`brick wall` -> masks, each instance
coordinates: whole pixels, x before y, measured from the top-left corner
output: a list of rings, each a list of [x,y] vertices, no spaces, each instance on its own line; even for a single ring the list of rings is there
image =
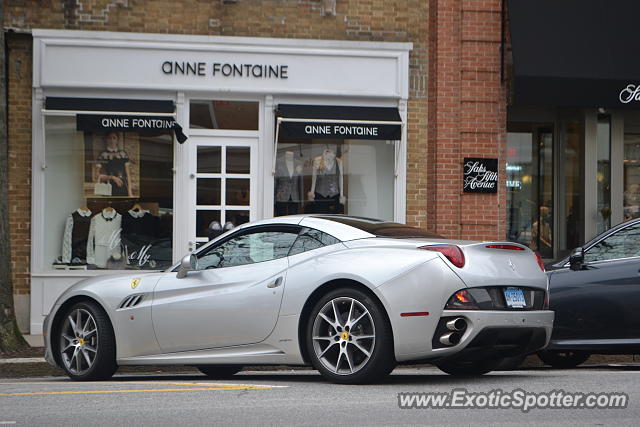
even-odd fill
[[[32,71],[32,40],[30,36],[13,34],[6,37],[8,50],[7,54],[8,62],[8,141],[9,153],[8,157],[9,203],[9,218],[10,232],[12,281],[15,295],[29,294],[30,229],[31,205],[31,113],[32,97],[31,93]]]
[[[35,28],[234,36],[370,41],[413,42],[415,48],[410,54],[410,99],[408,103],[407,222],[423,227],[427,227],[427,120],[428,2],[424,0],[337,0],[336,16],[322,16],[322,0],[239,0],[234,4],[223,5],[219,0],[5,0],[5,27],[23,31]],[[11,237],[14,287],[16,294],[29,292],[28,268],[30,251],[29,218],[30,207],[31,93],[31,40],[30,36],[10,34],[9,115],[11,171],[10,169]]]
[[[427,173],[430,188],[428,202],[429,230],[449,237],[471,239],[504,239],[506,231],[505,151],[506,147],[506,86],[501,81],[501,0],[430,0],[429,5],[429,82],[428,86],[429,104],[428,166]],[[462,165],[464,157],[486,157],[499,159],[499,177],[498,194],[482,194],[462,193]]]

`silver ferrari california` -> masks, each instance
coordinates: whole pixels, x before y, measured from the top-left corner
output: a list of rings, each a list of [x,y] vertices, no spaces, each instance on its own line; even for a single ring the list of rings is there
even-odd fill
[[[523,245],[507,242],[451,241],[403,224],[350,216],[298,215],[247,223],[224,234],[184,258],[180,264],[165,272],[117,275],[88,279],[69,288],[57,301],[45,321],[46,359],[61,368],[74,380],[108,379],[120,365],[192,365],[211,378],[224,378],[240,371],[243,365],[311,365],[329,380],[340,383],[362,383],[375,381],[389,374],[398,363],[432,363],[451,375],[480,375],[495,369],[503,359],[537,351],[549,342],[554,314],[548,310],[547,280],[540,257]]]

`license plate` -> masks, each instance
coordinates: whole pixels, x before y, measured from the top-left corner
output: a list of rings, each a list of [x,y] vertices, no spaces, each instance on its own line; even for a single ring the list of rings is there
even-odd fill
[[[522,290],[517,288],[507,288],[503,290],[507,306],[507,307],[512,308],[524,308],[526,305],[524,294]]]

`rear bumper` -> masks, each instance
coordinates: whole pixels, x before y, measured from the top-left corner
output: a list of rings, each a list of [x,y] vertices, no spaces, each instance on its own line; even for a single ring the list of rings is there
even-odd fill
[[[427,354],[416,354],[408,355],[397,361],[422,360],[429,361],[458,359],[463,360],[475,360],[510,357],[534,352],[546,346],[551,336],[554,316],[554,312],[546,310],[532,311],[492,311],[470,310],[444,310],[440,318],[463,318],[466,322],[467,326],[463,333],[458,344],[438,347],[439,337],[445,332],[441,321],[428,339],[432,342],[431,351]]]
[[[451,360],[477,360],[511,357],[531,353],[545,347],[549,342],[553,326],[554,312],[549,310],[531,311],[484,311],[444,310],[441,317],[461,317],[466,320],[468,325],[458,345],[433,349],[434,355]],[[442,331],[436,330],[433,339],[437,340]]]

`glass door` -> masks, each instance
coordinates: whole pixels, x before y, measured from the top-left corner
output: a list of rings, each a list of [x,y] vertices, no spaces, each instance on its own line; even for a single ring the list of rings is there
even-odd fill
[[[554,239],[553,214],[553,126],[549,124],[509,123],[507,138],[507,162],[506,166],[507,178],[507,239],[527,245],[539,252],[543,258],[553,258]]]
[[[257,187],[256,176],[257,160],[256,156],[257,138],[224,136],[206,137],[197,136],[189,139],[195,148],[195,153],[190,176],[190,190],[193,209],[190,224],[190,245],[192,250],[228,229],[256,219],[256,195]]]

